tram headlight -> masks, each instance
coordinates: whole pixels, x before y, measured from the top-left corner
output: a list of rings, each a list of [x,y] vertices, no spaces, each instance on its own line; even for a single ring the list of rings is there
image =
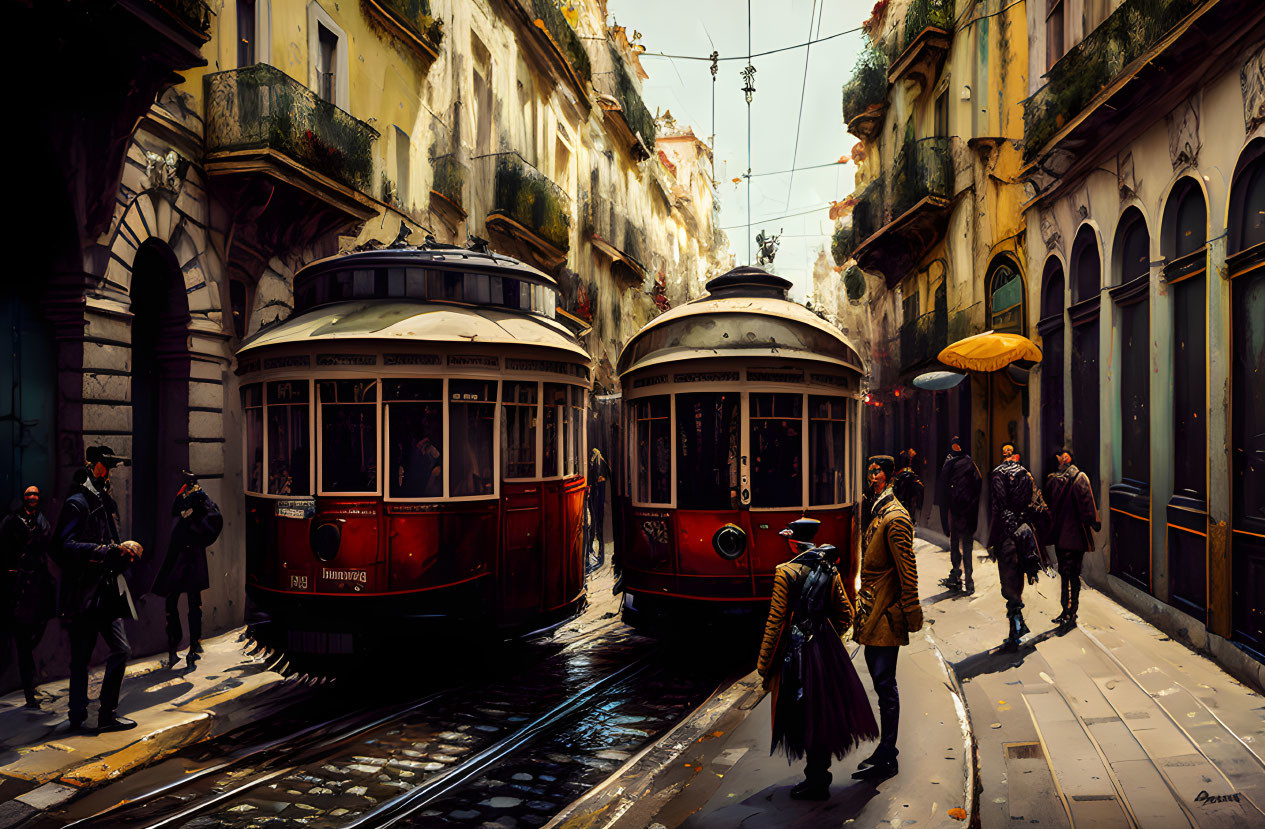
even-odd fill
[[[717,530],[712,539],[713,548],[718,555],[727,560],[733,560],[739,558],[745,551],[747,544],[747,534],[739,527],[731,523],[723,526]]]
[[[341,529],[337,523],[330,522],[312,525],[309,535],[309,541],[312,552],[320,561],[328,563],[334,559],[339,550],[341,542]]]

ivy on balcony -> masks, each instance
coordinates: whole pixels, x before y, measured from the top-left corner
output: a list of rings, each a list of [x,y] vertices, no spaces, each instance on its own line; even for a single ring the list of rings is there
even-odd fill
[[[639,136],[641,142],[647,152],[655,146],[656,128],[654,118],[646,107],[636,84],[628,70],[625,60],[618,50],[612,46],[609,50],[612,72],[600,74],[596,84],[598,91],[615,99],[619,103],[620,113],[630,134],[635,137]]]
[[[835,229],[832,239],[831,251],[833,259],[837,266],[841,266],[848,261],[856,247],[856,243],[854,229],[849,221],[841,224]]]
[[[934,137],[917,140],[907,140],[897,155],[893,176],[891,218],[897,218],[928,197],[947,199],[952,196],[953,174],[948,137]]]
[[[208,153],[226,152],[255,149],[269,149],[282,153],[301,166],[361,192],[369,192],[373,169],[372,146],[378,135],[371,127],[318,96],[304,85],[267,63],[206,75],[206,148]]]
[[[531,0],[531,9],[537,23],[544,31],[571,67],[582,83],[591,83],[592,79],[590,59],[578,35],[567,21],[555,0]]]
[[[1125,0],[1110,16],[1058,61],[1046,74],[1047,84],[1024,102],[1025,141],[1024,161],[1032,161],[1055,134],[1087,107],[1093,99],[1129,66],[1149,51],[1170,31],[1200,4],[1201,0]]]
[[[847,298],[851,301],[855,301],[859,300],[864,296],[866,288],[865,279],[863,274],[857,266],[853,265],[846,270],[843,277],[843,283],[846,293]]]
[[[952,0],[912,0],[907,10],[901,47],[902,51],[907,50],[924,30],[931,28],[939,29],[947,32],[952,30],[954,21]]]
[[[888,89],[887,73],[888,69],[888,58],[884,51],[874,45],[870,45],[859,56],[850,81],[843,87],[842,102],[843,121],[849,123],[873,106],[885,103]]]
[[[432,159],[433,180],[431,189],[457,207],[463,207],[463,195],[466,176],[466,167],[452,154],[446,154]]]
[[[393,22],[405,30],[407,34],[416,40],[419,47],[429,53],[432,58],[436,56],[443,36],[443,21],[432,15],[429,0],[369,0],[370,4],[380,10]]]
[[[947,312],[938,305],[936,309],[904,323],[900,329],[901,355],[901,368],[914,367],[934,360],[948,343],[947,334]]]
[[[497,154],[494,178],[493,204],[490,214],[502,214],[528,230],[561,252],[567,252],[570,247],[571,217],[570,199],[562,189],[527,162],[516,151]]]
[[[205,0],[158,0],[157,4],[166,9],[182,23],[197,32],[206,35],[210,33],[210,10]]]

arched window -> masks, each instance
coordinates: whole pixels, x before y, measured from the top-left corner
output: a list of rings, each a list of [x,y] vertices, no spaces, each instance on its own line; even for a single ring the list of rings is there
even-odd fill
[[[1174,385],[1173,436],[1174,492],[1201,502],[1206,501],[1207,479],[1206,422],[1207,418],[1206,301],[1206,256],[1199,255],[1206,249],[1207,209],[1202,191],[1192,178],[1183,178],[1173,189],[1165,206],[1162,245],[1166,259],[1165,279],[1168,283],[1173,330],[1173,377]]]
[[[1064,331],[1064,275],[1062,265],[1056,257],[1049,257],[1044,269],[1042,281],[1041,320],[1037,326],[1042,338],[1043,361],[1041,368],[1041,408],[1042,462],[1048,464],[1064,441],[1064,360],[1065,354]]]
[[[1202,192],[1193,179],[1186,177],[1175,186],[1165,207],[1162,245],[1164,256],[1170,261],[1187,256],[1200,250],[1205,246],[1207,238],[1207,209]]]
[[[1023,282],[1017,267],[1009,258],[999,257],[992,266],[988,280],[989,326],[993,331],[1024,334],[1024,322],[1023,305],[1024,299]]]
[[[1073,302],[1081,302],[1097,295],[1101,285],[1101,266],[1098,247],[1097,237],[1092,227],[1086,223],[1078,232],[1073,246],[1072,263],[1073,293]]]
[[[1149,270],[1149,234],[1144,220],[1140,212],[1135,208],[1130,208],[1122,217],[1116,236],[1116,284],[1123,284],[1147,274]]]
[[[1117,230],[1113,260],[1117,270],[1112,297],[1118,307],[1118,321],[1121,351],[1121,389],[1120,400],[1122,477],[1143,484],[1149,481],[1149,306],[1148,302],[1149,234],[1141,212],[1131,207],[1122,217]]]
[[[1074,307],[1068,311],[1072,327],[1071,348],[1071,374],[1076,383],[1072,397],[1072,440],[1078,466],[1086,473],[1097,493],[1100,434],[1099,392],[1100,386],[1099,359],[1099,304],[1097,300],[1101,285],[1101,263],[1097,236],[1091,224],[1083,224],[1078,232],[1072,248],[1071,273]]]
[[[1265,242],[1265,141],[1258,141],[1244,154],[1246,158],[1256,155],[1235,178],[1230,197],[1230,226],[1229,253],[1234,254]]]
[[[1041,310],[1041,320],[1047,320],[1058,316],[1061,320],[1064,308],[1064,276],[1061,263],[1055,258],[1051,257],[1044,268]]]

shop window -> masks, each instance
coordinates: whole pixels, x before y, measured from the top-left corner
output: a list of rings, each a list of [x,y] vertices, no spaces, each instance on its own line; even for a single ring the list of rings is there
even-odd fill
[[[377,491],[377,406],[378,384],[376,379],[317,381],[321,420],[321,491],[329,493],[373,493]]]
[[[1122,360],[1120,397],[1122,474],[1124,478],[1139,482],[1149,482],[1150,431],[1149,426],[1149,385],[1150,371],[1148,280],[1149,264],[1149,235],[1140,212],[1132,208],[1123,216],[1117,237],[1119,288],[1112,292],[1118,302]]]
[[[393,498],[437,498],[443,496],[444,447],[443,438],[443,381],[439,379],[389,379],[384,381],[389,448],[389,496]]]
[[[1207,490],[1207,441],[1206,428],[1207,398],[1206,393],[1207,371],[1206,348],[1206,282],[1203,274],[1182,280],[1170,288],[1174,320],[1174,490],[1203,499]]]
[[[738,508],[740,397],[738,392],[678,394],[676,398],[677,508],[689,510],[728,510]]]
[[[244,415],[245,431],[246,476],[245,487],[246,492],[263,493],[264,459],[263,436],[263,401],[262,388],[258,383],[242,387],[241,394]]]
[[[497,385],[495,381],[471,380],[449,380],[450,416],[451,420],[449,448],[451,460],[451,475],[449,490],[451,497],[485,496],[494,494],[495,413],[497,400]]]
[[[267,383],[268,458],[267,462],[268,494],[279,495],[310,495],[309,385],[307,379]]]
[[[636,499],[638,503],[669,504],[671,499],[671,443],[669,397],[665,395],[640,399],[633,403],[633,418],[635,427],[636,483]]]
[[[751,506],[755,507],[776,508],[801,506],[803,501],[802,466],[802,416],[803,396],[798,394],[752,393],[750,397],[750,439],[752,494]]]
[[[810,506],[826,506],[840,504],[847,502],[846,477],[848,466],[846,452],[847,423],[845,413],[845,399],[840,397],[809,396],[809,404]]]
[[[503,386],[503,453],[504,475],[508,479],[536,478],[536,447],[538,428],[538,384],[534,382],[505,382]]]
[[[1233,408],[1232,454],[1233,484],[1233,512],[1238,526],[1260,535],[1265,529],[1265,277],[1255,274],[1245,274],[1236,277],[1233,283],[1233,352],[1232,356]]]

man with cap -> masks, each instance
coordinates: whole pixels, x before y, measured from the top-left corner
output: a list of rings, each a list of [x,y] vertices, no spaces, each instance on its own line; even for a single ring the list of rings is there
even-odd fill
[[[1051,510],[1051,540],[1055,547],[1061,581],[1061,599],[1062,613],[1053,619],[1063,633],[1076,627],[1079,598],[1081,569],[1085,552],[1094,550],[1094,531],[1102,529],[1091,485],[1087,476],[1074,463],[1072,448],[1064,446],[1057,455],[1058,470],[1048,475],[1045,484],[1045,499]]]
[[[912,545],[913,529],[908,512],[896,498],[889,483],[895,466],[891,456],[879,455],[870,457],[867,470],[869,493],[874,496],[869,522],[864,531],[854,639],[865,647],[865,658],[878,700],[881,737],[878,747],[853,776],[858,779],[885,779],[898,773],[896,744],[899,716],[899,696],[896,679],[896,666],[899,647],[909,644],[909,634],[921,629],[924,620],[918,593],[918,578]]]
[[[88,667],[97,639],[102,638],[109,649],[99,700],[97,731],[119,731],[136,727],[136,722],[116,714],[122,680],[130,653],[123,618],[138,618],[123,572],[141,556],[142,548],[136,541],[119,542],[118,509],[110,493],[110,469],[129,460],[116,456],[109,447],[97,445],[86,449],[86,467],[76,472],[74,489],[61,510],[53,550],[55,559],[62,569],[61,612],[68,619],[71,650],[69,722],[73,730],[84,730],[87,713]]]
[[[910,514],[915,524],[922,511],[924,492],[924,484],[916,473],[913,468],[917,453],[913,448],[900,451],[896,458],[896,472],[892,480],[892,488],[896,497]]]
[[[936,502],[941,507],[941,520],[944,533],[950,537],[951,573],[940,583],[952,591],[964,590],[973,594],[973,537],[977,526],[982,480],[981,473],[957,435],[950,440],[950,449],[937,479]]]
[[[1036,583],[1036,567],[1024,559],[1021,533],[1031,534],[1032,530],[1027,523],[1029,510],[1036,487],[1031,475],[1018,461],[1018,455],[1013,444],[1007,443],[1001,446],[1002,462],[992,471],[990,479],[991,519],[988,546],[998,565],[1002,596],[1006,600],[1008,623],[1008,636],[1001,647],[1007,651],[1017,650],[1021,637],[1030,631],[1022,616],[1023,603],[1022,596],[1025,574],[1031,583]]]
[[[51,526],[40,510],[40,492],[37,486],[28,486],[24,492],[22,505],[0,522],[0,557],[6,590],[0,610],[12,632],[17,652],[19,670],[28,709],[38,709],[40,705],[36,692],[34,652],[55,609],[54,583],[47,566],[47,557],[52,537]]]

